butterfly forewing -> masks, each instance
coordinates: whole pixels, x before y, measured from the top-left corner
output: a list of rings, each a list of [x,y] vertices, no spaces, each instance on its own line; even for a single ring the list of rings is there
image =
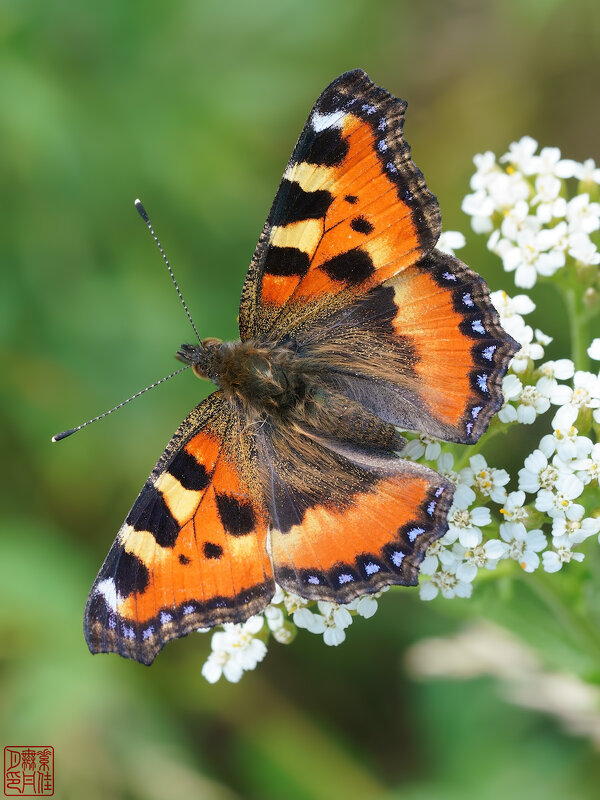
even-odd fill
[[[344,305],[416,261],[434,246],[441,228],[437,201],[427,188],[421,173],[411,161],[409,148],[401,135],[405,104],[371,82],[361,69],[341,75],[323,92],[311,112],[285,172],[246,279],[240,307],[240,331],[243,340],[275,333],[288,334],[322,313]]]
[[[92,588],[85,613],[85,633],[91,652],[115,652],[149,664],[164,643],[200,627],[244,620],[267,604],[274,591],[272,567],[266,551],[267,521],[262,503],[252,486],[252,456],[230,405],[216,392],[195,410],[181,426],[144,487],[120,531]]]

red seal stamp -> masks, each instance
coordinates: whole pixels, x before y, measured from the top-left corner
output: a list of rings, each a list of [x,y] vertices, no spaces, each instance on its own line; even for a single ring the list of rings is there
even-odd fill
[[[4,794],[9,797],[14,796],[34,796],[46,797],[54,795],[54,749],[50,746],[4,746]]]

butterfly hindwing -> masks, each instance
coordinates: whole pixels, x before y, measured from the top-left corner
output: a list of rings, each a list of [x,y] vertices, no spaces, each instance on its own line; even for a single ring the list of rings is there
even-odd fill
[[[285,589],[306,598],[346,603],[359,596],[392,584],[416,585],[419,566],[428,546],[447,531],[446,518],[455,487],[443,477],[421,465],[399,459],[383,440],[377,451],[357,444],[355,440],[343,441],[297,429],[290,434],[276,429],[264,431],[258,447],[270,469],[267,503],[271,520],[270,547],[276,581]],[[357,425],[369,419],[368,412],[355,412]]]
[[[434,246],[440,231],[439,208],[435,197],[428,191],[421,173],[414,165],[401,131],[406,104],[373,84],[361,69],[341,75],[324,91],[313,108],[288,165],[258,245],[244,286],[240,308],[240,329],[242,340],[277,332],[289,334],[315,316],[344,305],[416,261]]]
[[[479,438],[502,403],[502,378],[519,345],[501,328],[498,315],[491,303],[485,281],[453,256],[434,250],[418,263],[404,270],[358,302],[299,333],[297,339],[300,351],[319,365],[325,380],[332,389],[345,395],[386,421],[406,430],[416,430],[444,440],[471,443]]]
[[[239,422],[219,391],[208,398],[184,421],[145,485],[123,525],[92,588],[85,613],[85,634],[92,653],[112,651],[148,664],[165,642],[199,628],[232,621],[239,622],[265,607],[274,591],[272,568],[266,550],[267,522],[263,506],[251,484],[252,456],[240,434]]]

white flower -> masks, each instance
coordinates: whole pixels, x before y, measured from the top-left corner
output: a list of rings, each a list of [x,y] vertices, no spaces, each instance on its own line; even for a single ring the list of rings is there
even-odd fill
[[[541,222],[538,216],[534,217],[529,214],[530,208],[526,200],[519,200],[513,207],[504,211],[505,215],[501,223],[500,230],[506,244],[501,244],[500,239],[496,242],[490,237],[488,244],[488,248],[502,257],[505,251],[510,245],[510,240],[515,240],[519,232],[523,230],[528,229],[535,233],[541,228]]]
[[[588,454],[592,447],[592,442],[586,437],[579,436],[578,431],[574,424],[578,414],[578,409],[571,405],[566,405],[559,408],[552,421],[553,434],[549,434],[543,437],[540,443],[540,449],[548,456],[556,451],[560,459],[565,462],[578,458],[582,458]]]
[[[436,471],[440,474],[449,479],[454,484],[458,483],[459,479],[458,473],[453,469],[454,461],[454,456],[448,452],[442,452],[439,456],[436,463]]]
[[[465,548],[476,547],[482,540],[481,528],[491,523],[491,517],[489,509],[485,507],[468,508],[474,501],[476,497],[475,492],[467,486],[459,485],[454,495],[453,503],[448,515],[448,530],[443,538],[444,544],[451,544],[458,539]]]
[[[588,235],[582,231],[578,231],[570,235],[569,240],[569,255],[584,265],[592,265],[600,263],[600,253]]]
[[[212,651],[202,669],[202,673],[208,682],[215,683],[222,675],[231,682],[238,682],[241,678],[244,671],[254,669],[266,654],[267,650],[266,646],[262,640],[255,638],[255,634],[259,632],[263,626],[264,621],[262,615],[257,615],[240,624],[227,623],[223,625],[223,630],[215,632],[212,637],[211,644]]]
[[[420,434],[418,437],[408,442],[401,452],[402,457],[416,461],[424,455],[426,460],[433,461],[440,455],[441,447],[440,441],[425,434]]]
[[[546,537],[542,531],[538,529],[523,532],[523,530],[517,529],[511,529],[512,532],[516,531],[515,535],[510,537],[506,536],[501,537],[507,542],[507,557],[517,561],[525,572],[533,572],[539,565],[539,557],[537,553],[543,550],[547,546],[547,541]]]
[[[499,411],[498,416],[501,421],[505,423],[513,422],[517,420],[517,409],[509,403],[519,398],[523,389],[523,385],[519,378],[513,374],[508,374],[503,379],[503,405]]]
[[[535,304],[528,295],[521,294],[510,297],[504,290],[500,290],[491,293],[490,298],[494,306],[498,312],[503,321],[515,315],[519,316],[531,313],[535,308]]]
[[[535,420],[537,415],[544,413],[550,408],[550,393],[546,378],[542,378],[537,382],[536,386],[528,385],[523,388],[519,398],[519,404],[516,409],[517,417],[517,421],[523,424],[532,424]]]
[[[524,468],[519,470],[519,489],[532,494],[537,493],[541,488],[550,490],[555,487],[559,477],[560,471],[558,467],[554,464],[550,464],[546,455],[541,449],[536,449],[524,460]]]
[[[561,359],[554,361],[549,361],[545,362],[538,367],[538,372],[544,377],[551,379],[555,379],[564,380],[572,378],[574,374],[574,364],[572,360],[568,359]]]
[[[462,233],[455,231],[445,231],[441,233],[436,246],[437,249],[450,255],[454,255],[456,250],[464,247],[466,243],[465,237]]]
[[[523,136],[518,142],[514,142],[509,145],[508,151],[499,160],[504,163],[508,162],[516,168],[526,174],[532,174],[536,171],[534,157],[538,144],[536,140],[529,136]]]
[[[579,519],[584,507],[573,502],[583,492],[583,484],[574,474],[561,474],[558,479],[556,485],[556,492],[541,488],[536,497],[535,506],[537,510],[545,512],[551,517],[564,517],[568,519]]]
[[[537,193],[532,200],[532,204],[538,204],[536,210],[536,216],[540,222],[547,223],[556,218],[563,217],[566,212],[566,203],[564,198],[559,197],[562,186],[561,181],[552,175],[541,175],[536,178],[535,187]]]
[[[470,458],[469,462],[470,466],[461,470],[460,477],[461,482],[469,486],[473,486],[481,495],[491,498],[495,503],[503,503],[506,497],[506,491],[504,487],[510,479],[509,473],[504,470],[488,467],[484,456],[479,454]]]
[[[584,541],[591,536],[597,534],[600,530],[600,519],[590,517],[583,519],[584,511],[582,506],[579,506],[578,511],[572,515],[573,519],[568,519],[561,517],[554,518],[552,522],[552,533],[554,537],[567,536],[568,540],[571,544],[578,544]]]
[[[600,228],[600,203],[594,202],[590,202],[589,194],[585,193],[574,196],[568,203],[566,213],[570,232],[583,232],[587,234],[592,233]]]
[[[578,478],[586,485],[594,481],[600,484],[600,443],[595,443],[592,447],[588,458],[584,459],[579,459],[572,462],[572,467],[576,470]]]
[[[444,598],[449,599],[456,597],[466,598],[471,596],[472,588],[470,581],[463,579],[459,579],[456,573],[460,565],[458,557],[454,554],[448,554],[447,565],[442,569],[436,572],[427,580],[421,582],[419,588],[419,592],[421,600],[433,600],[440,592]]]
[[[525,491],[517,491],[509,493],[500,512],[503,516],[504,521],[500,526],[500,535],[505,541],[509,541],[519,536],[524,536],[526,532],[524,520],[528,518],[528,512],[523,506],[525,502]]]
[[[494,204],[488,193],[484,190],[478,190],[472,194],[466,195],[461,206],[464,213],[471,216],[471,225],[473,230],[477,233],[486,233],[491,232],[493,226],[491,217],[494,212]]]
[[[496,210],[504,214],[519,202],[527,200],[531,191],[530,186],[526,180],[517,172],[510,174],[499,172],[489,183],[487,189]]]
[[[451,567],[454,562],[454,557],[450,551],[444,545],[442,539],[436,539],[436,541],[431,543],[427,549],[427,553],[421,564],[420,575],[433,575],[440,564],[449,564]]]
[[[559,385],[554,388],[552,392],[551,399],[552,403],[564,406],[569,405],[576,409],[587,408],[596,408],[600,407],[600,378],[592,373],[583,371],[578,371],[574,373],[573,384],[573,389],[566,385]]]
[[[499,167],[496,163],[496,158],[494,153],[489,150],[482,154],[477,154],[473,157],[473,161],[476,167],[476,171],[471,178],[470,182],[471,188],[475,191],[481,189],[485,189],[489,183],[500,171]]]
[[[371,594],[367,594],[357,598],[344,606],[347,610],[356,612],[360,616],[366,619],[371,618],[376,612],[378,608],[377,597],[378,599],[385,590],[386,592],[389,587],[385,587],[379,592]]]
[[[521,349],[517,352],[510,363],[510,367],[514,372],[519,374],[528,370],[534,361],[543,358],[544,354],[544,350],[542,346],[539,342],[534,342],[534,332],[531,326],[524,324],[521,319],[517,317],[513,317],[506,320],[503,325],[506,331],[521,345]]]
[[[566,168],[561,159],[560,149],[556,147],[544,147],[541,151],[539,156],[535,156],[531,161],[529,166],[532,171],[527,174],[552,175],[559,175],[564,172]]]
[[[503,257],[503,267],[508,272],[515,271],[515,282],[517,286],[524,288],[532,288],[535,284],[538,276],[552,276],[565,262],[564,254],[558,251],[544,252],[547,242],[539,239],[540,235],[527,228],[517,232],[516,245],[507,250]]]
[[[562,178],[568,178],[573,177],[584,183],[591,182],[600,184],[600,168],[597,168],[594,159],[590,158],[581,163],[568,159],[564,159],[561,163],[561,169],[555,173]]]
[[[345,630],[352,622],[352,616],[346,607],[326,601],[319,601],[317,605],[320,613],[314,613],[307,609],[301,609],[294,617],[295,624],[299,627],[307,629],[310,633],[323,634],[324,643],[331,646],[336,646],[342,643],[346,637]]]
[[[595,338],[587,350],[587,354],[591,359],[600,361],[600,338]]]
[[[542,554],[543,566],[544,570],[550,573],[559,571],[564,563],[568,563],[572,560],[581,561],[585,558],[583,553],[573,553],[571,549],[571,543],[567,536],[559,536],[553,538],[552,544],[555,549],[547,551]]]
[[[460,565],[456,568],[456,575],[457,579],[467,582],[472,582],[480,568],[485,568],[489,570],[495,569],[499,560],[505,557],[507,550],[507,545],[499,539],[491,539],[472,548],[466,548],[457,542],[453,548],[453,552],[461,561]]]

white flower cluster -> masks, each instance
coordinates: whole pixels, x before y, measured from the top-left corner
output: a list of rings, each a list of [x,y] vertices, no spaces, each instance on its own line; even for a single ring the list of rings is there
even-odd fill
[[[238,682],[245,671],[254,670],[267,653],[267,643],[270,637],[283,644],[291,643],[300,627],[314,634],[322,635],[325,644],[336,647],[346,639],[345,630],[351,625],[355,615],[368,619],[376,613],[378,605],[377,600],[387,588],[375,594],[364,595],[345,605],[321,601],[316,604],[316,608],[309,608],[309,601],[296,595],[284,591],[281,587],[277,587],[276,593],[268,607],[261,613],[240,624],[226,624],[212,635],[211,652],[202,669],[202,674],[211,683],[215,683],[222,676],[231,682]],[[199,633],[205,633],[208,629],[201,629]]]
[[[591,159],[581,163],[562,158],[558,147],[544,147],[538,155],[538,143],[526,135],[518,142],[511,144],[508,151],[497,160],[495,154],[490,151],[474,156],[476,171],[470,180],[473,192],[464,198],[462,210],[470,216],[474,232],[489,234],[488,247],[501,258],[506,271],[515,273],[515,285],[527,289],[534,286],[538,276],[550,277],[565,266],[569,258],[583,266],[600,264],[600,253],[591,235],[600,229],[600,203],[593,201],[590,195],[597,195],[600,182],[600,170]],[[567,183],[570,178],[579,180],[578,193],[569,199]]]

